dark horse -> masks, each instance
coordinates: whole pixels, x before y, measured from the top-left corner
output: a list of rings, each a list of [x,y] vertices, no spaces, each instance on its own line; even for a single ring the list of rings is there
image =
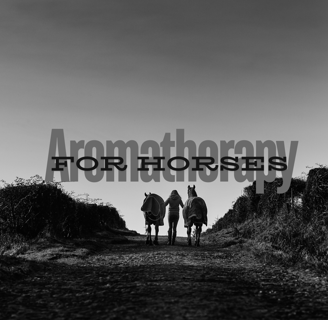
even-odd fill
[[[163,226],[164,224],[165,208],[164,201],[161,197],[156,194],[149,193],[148,196],[145,192],[145,197],[144,202],[140,210],[144,212],[145,224],[148,225],[147,232],[147,237],[146,244],[152,245],[151,232],[151,225],[154,224],[155,226],[155,233],[156,231],[154,242],[155,245],[158,245],[158,238],[159,226]]]
[[[183,211],[184,225],[187,229],[188,241],[188,245],[191,245],[191,229],[194,224],[196,228],[196,238],[195,245],[198,246],[200,245],[200,236],[202,229],[202,224],[207,225],[207,209],[205,201],[201,198],[197,196],[197,194],[195,190],[195,186],[192,187],[188,186],[188,198],[184,206]]]

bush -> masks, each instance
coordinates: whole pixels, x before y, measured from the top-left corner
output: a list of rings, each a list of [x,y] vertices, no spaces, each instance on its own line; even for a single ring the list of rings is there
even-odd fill
[[[42,232],[46,230],[52,235],[72,238],[80,236],[82,230],[86,230],[90,232],[97,230],[103,230],[109,227],[120,228],[125,228],[125,222],[120,216],[115,207],[108,204],[99,204],[95,200],[93,204],[85,200],[73,197],[64,191],[60,183],[51,182],[47,183],[39,176],[35,176],[27,180],[17,178],[13,183],[9,184],[3,181],[4,187],[0,189],[0,233],[19,234],[27,238],[34,238]]]
[[[306,182],[306,186],[302,200],[304,211],[304,217],[308,222],[313,218],[313,214],[321,214],[328,211],[328,168],[324,166],[320,166],[319,168],[311,169],[309,172],[308,177]]]

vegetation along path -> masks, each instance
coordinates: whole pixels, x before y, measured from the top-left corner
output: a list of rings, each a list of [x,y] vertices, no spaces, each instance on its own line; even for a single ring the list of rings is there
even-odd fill
[[[241,242],[228,246],[210,243],[203,238],[200,247],[187,247],[185,238],[178,238],[175,246],[165,245],[166,238],[160,237],[160,246],[145,246],[145,236],[133,235],[112,237],[103,233],[94,238],[74,240],[61,240],[41,239],[24,250],[4,253],[0,256],[0,319],[7,319],[328,319],[328,299],[326,278],[307,275],[305,271],[299,272],[286,267],[266,263],[257,259],[247,245]]]

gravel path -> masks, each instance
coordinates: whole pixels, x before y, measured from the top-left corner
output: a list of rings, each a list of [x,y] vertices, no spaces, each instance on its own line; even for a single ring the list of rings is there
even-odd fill
[[[187,247],[185,238],[178,238],[175,246],[165,246],[165,238],[160,238],[160,246],[145,246],[143,236],[136,236],[117,244],[105,240],[55,243],[50,247],[45,245],[33,248],[15,258],[2,256],[0,260],[2,267],[0,275],[0,319],[7,319],[328,319],[328,296],[325,278],[305,278],[282,267],[266,265],[255,259],[251,253],[240,245],[235,245],[228,248],[220,248],[216,245],[204,244],[200,247]]]

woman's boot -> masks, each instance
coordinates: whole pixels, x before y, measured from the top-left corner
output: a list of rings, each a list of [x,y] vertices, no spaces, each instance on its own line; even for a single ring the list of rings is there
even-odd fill
[[[173,230],[172,243],[170,244],[174,245],[176,236],[176,232],[174,231]]]
[[[172,230],[169,230],[168,233],[168,240],[167,244],[170,245],[171,245]]]

